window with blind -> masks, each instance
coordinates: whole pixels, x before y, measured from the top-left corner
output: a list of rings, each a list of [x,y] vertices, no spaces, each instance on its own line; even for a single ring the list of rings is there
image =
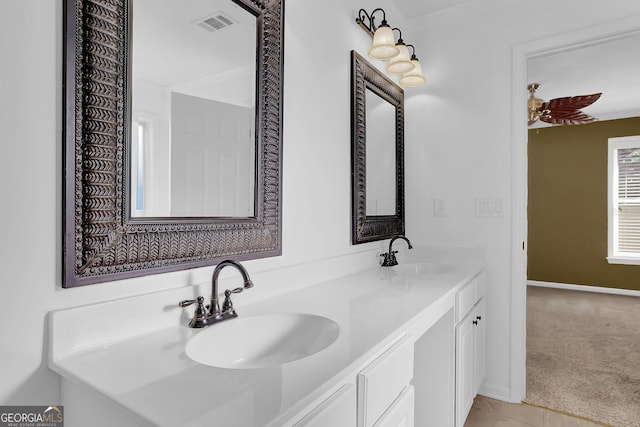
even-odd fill
[[[608,263],[625,264],[640,264],[640,135],[631,137],[615,138],[609,138],[609,163],[608,167],[609,177],[609,195],[608,199],[609,221],[608,232],[609,236],[608,249]]]

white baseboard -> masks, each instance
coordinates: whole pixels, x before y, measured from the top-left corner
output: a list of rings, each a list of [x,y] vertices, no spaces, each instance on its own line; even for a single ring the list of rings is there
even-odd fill
[[[483,396],[502,401],[513,403],[520,403],[520,401],[513,401],[510,397],[510,391],[507,387],[499,386],[499,385],[483,383],[481,386],[478,394]]]
[[[601,287],[585,285],[580,285],[559,283],[528,280],[527,283],[528,286],[533,286],[553,288],[591,292],[613,294],[631,296],[640,297],[640,291],[616,288]]]

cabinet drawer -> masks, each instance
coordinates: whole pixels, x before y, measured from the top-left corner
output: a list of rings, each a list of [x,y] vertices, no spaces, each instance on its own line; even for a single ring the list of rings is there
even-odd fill
[[[374,427],[414,427],[414,387],[410,385],[403,390],[401,394],[392,405],[387,410],[375,424]]]
[[[476,282],[473,278],[471,281],[467,283],[464,287],[457,292],[456,297],[456,324],[458,323],[467,315],[474,305],[476,301]]]
[[[408,386],[413,376],[413,359],[414,353],[413,344],[409,337],[405,336],[359,373],[357,378],[358,396],[358,427],[370,427],[374,424],[401,393],[404,388]]]
[[[356,422],[356,407],[355,390],[353,384],[346,384],[312,410],[302,419],[295,424],[294,427],[315,427],[338,426],[355,426]]]

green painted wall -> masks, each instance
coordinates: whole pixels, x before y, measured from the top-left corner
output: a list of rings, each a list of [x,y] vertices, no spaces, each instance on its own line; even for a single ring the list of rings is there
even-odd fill
[[[607,160],[608,138],[635,135],[640,135],[640,117],[627,119],[604,121],[578,126],[558,126],[529,130],[528,147],[528,280],[640,290],[640,266],[607,264]]]

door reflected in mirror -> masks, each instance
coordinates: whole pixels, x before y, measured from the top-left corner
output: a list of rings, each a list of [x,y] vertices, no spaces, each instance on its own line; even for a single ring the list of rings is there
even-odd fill
[[[371,90],[367,88],[365,97],[366,111],[366,216],[395,215],[396,209],[396,111],[394,106]]]
[[[257,28],[256,17],[247,10],[230,0],[133,0],[131,65],[132,75],[130,155],[130,217],[255,217],[256,177],[256,40]]]

